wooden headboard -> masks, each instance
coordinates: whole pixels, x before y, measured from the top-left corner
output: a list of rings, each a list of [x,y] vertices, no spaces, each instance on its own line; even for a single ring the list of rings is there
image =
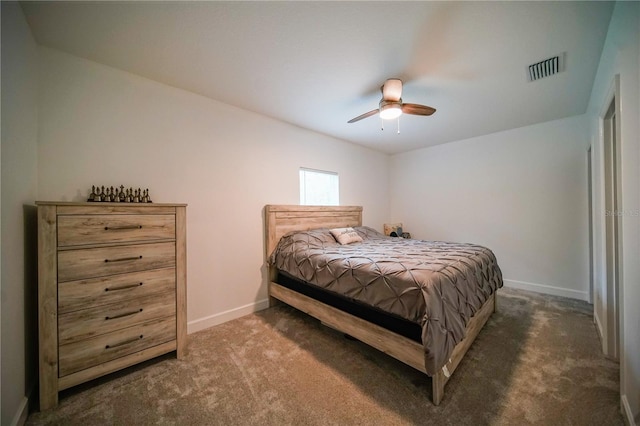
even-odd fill
[[[329,228],[356,226],[362,226],[362,206],[311,206],[289,205],[265,205],[265,214],[266,257],[270,256],[282,236],[289,232],[299,230],[305,230],[324,227]]]

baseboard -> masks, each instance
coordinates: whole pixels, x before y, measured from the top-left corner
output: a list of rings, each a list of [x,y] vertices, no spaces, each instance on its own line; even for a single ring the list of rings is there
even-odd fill
[[[218,325],[237,318],[265,309],[269,307],[269,299],[264,299],[256,302],[203,318],[188,322],[187,327],[187,333],[190,334],[213,326]]]
[[[601,323],[600,319],[596,312],[594,312],[594,317],[593,315],[594,321],[594,325],[595,323],[597,333],[601,344],[603,353],[606,353],[604,341],[603,327]]]
[[[623,414],[623,416],[625,419],[626,424],[630,426],[637,426],[637,424],[634,417],[628,400],[626,394],[625,395],[621,395],[621,402]]]
[[[11,426],[21,426],[25,425],[28,416],[29,406],[29,399],[25,395],[22,399],[19,405],[18,409],[13,418],[11,422]]]
[[[265,309],[269,307],[269,299],[264,299],[256,302],[203,318],[188,322],[187,329],[189,334],[220,324]],[[557,287],[545,285],[505,279],[504,282],[505,287],[518,289],[540,293],[553,295],[581,300],[588,301],[588,292],[584,292]]]
[[[541,284],[531,283],[513,280],[504,279],[504,283],[505,287],[517,289],[558,296],[581,300],[589,302],[589,298],[588,291],[580,291],[558,287]]]

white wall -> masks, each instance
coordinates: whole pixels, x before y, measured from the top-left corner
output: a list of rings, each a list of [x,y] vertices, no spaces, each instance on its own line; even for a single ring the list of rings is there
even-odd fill
[[[623,267],[621,281],[622,320],[621,329],[621,396],[623,409],[629,422],[640,423],[640,312],[637,308],[640,304],[640,193],[640,2],[618,2],[615,7],[589,103],[589,117],[594,158],[595,195],[594,199],[595,251],[595,289],[601,298],[605,290],[606,276],[602,236],[605,211],[603,202],[602,171],[602,143],[599,134],[599,114],[608,101],[607,96],[616,75],[620,77],[620,110],[617,115],[621,125],[622,201],[621,211]]]
[[[588,238],[586,148],[588,129],[586,117],[578,116],[441,145],[393,156],[391,163],[391,221],[403,222],[406,231],[419,238],[471,242],[487,246],[495,252],[507,286],[588,300]]]
[[[2,66],[1,195],[1,264],[1,370],[2,384],[1,425],[15,424],[26,412],[27,394],[31,392],[36,381],[34,360],[35,356],[37,337],[34,333],[37,316],[36,305],[37,268],[35,264],[35,233],[33,209],[24,206],[33,206],[37,192],[37,48],[18,3],[1,2],[2,24]]]
[[[92,185],[120,185],[148,188],[154,202],[187,202],[188,282],[188,311],[189,331],[194,331],[266,306],[266,277],[264,267],[263,211],[264,204],[299,204],[298,171],[300,166],[338,172],[340,179],[340,203],[344,205],[363,205],[365,224],[380,229],[388,214],[388,159],[386,155],[217,102],[210,99],[47,48],[40,48],[41,81],[38,190],[40,199],[84,201]]]

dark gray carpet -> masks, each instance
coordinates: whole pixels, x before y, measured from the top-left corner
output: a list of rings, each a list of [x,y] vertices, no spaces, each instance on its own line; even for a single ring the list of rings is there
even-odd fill
[[[619,411],[619,366],[602,356],[592,317],[592,306],[582,302],[502,288],[499,293],[498,309],[480,334],[445,389],[445,396],[440,406],[432,406],[430,382],[428,377],[361,343],[347,339],[309,317],[284,305],[269,309],[190,335],[188,357],[182,361],[166,356],[63,392],[57,409],[30,415],[26,424],[103,425],[161,424],[174,425],[369,425],[420,424],[449,425],[622,425],[623,421]]]

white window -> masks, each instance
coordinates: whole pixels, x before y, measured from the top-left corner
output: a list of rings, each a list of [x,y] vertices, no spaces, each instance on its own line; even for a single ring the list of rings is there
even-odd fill
[[[337,173],[303,168],[300,168],[299,172],[300,180],[300,205],[339,205],[339,178]]]

